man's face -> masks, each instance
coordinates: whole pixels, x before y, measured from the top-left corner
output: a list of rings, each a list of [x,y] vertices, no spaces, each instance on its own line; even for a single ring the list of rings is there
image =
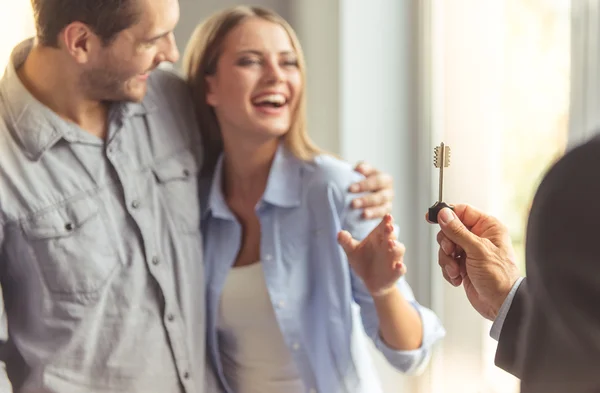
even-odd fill
[[[179,55],[175,42],[173,31],[179,19],[179,7],[178,0],[137,0],[140,13],[140,20],[136,24],[118,34],[114,41],[91,54],[90,61],[82,75],[81,82],[86,91],[86,95],[91,99],[99,101],[126,101],[141,102],[146,93],[149,73],[164,61],[175,63],[178,59]]]

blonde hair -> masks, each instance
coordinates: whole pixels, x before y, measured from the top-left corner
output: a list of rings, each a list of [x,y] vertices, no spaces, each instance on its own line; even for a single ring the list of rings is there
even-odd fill
[[[229,32],[249,18],[259,18],[282,26],[287,32],[298,59],[298,65],[303,85],[305,85],[306,77],[305,61],[299,41],[291,26],[280,16],[274,12],[260,7],[250,6],[235,6],[221,11],[213,15],[197,26],[188,43],[185,52],[183,62],[183,70],[191,90],[205,151],[203,169],[204,173],[211,173],[223,149],[223,141],[214,110],[206,101],[207,89],[206,75],[213,75],[216,71],[219,58],[223,50],[223,44]],[[292,154],[303,160],[310,160],[322,151],[311,141],[307,131],[306,120],[306,97],[304,89],[301,89],[298,104],[293,114],[290,128],[286,134],[282,137],[285,145]]]

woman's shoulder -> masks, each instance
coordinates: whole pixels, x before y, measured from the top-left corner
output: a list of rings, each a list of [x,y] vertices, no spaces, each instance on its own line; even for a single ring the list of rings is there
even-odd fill
[[[327,154],[322,154],[317,156],[307,164],[308,168],[306,172],[310,184],[316,186],[333,186],[343,191],[347,191],[348,187],[352,184],[365,178],[353,169],[353,167],[347,162]]]
[[[350,164],[342,160],[326,154],[322,154],[317,156],[312,160],[305,163],[305,168],[303,175],[303,184],[304,194],[311,203],[320,203],[325,201],[334,202],[341,209],[347,204],[349,196],[349,187],[354,183],[363,179],[364,177],[353,169]]]

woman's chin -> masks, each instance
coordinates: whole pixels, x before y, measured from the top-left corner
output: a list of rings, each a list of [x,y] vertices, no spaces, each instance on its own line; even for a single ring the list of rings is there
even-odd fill
[[[263,126],[257,129],[257,130],[260,134],[265,136],[266,137],[274,138],[278,138],[286,134],[289,129],[289,126]]]

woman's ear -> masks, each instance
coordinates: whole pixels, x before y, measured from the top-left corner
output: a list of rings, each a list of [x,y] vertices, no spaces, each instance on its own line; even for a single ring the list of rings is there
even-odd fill
[[[218,106],[218,101],[216,91],[216,77],[213,75],[209,75],[205,77],[206,87],[206,103],[210,106],[214,107]]]

